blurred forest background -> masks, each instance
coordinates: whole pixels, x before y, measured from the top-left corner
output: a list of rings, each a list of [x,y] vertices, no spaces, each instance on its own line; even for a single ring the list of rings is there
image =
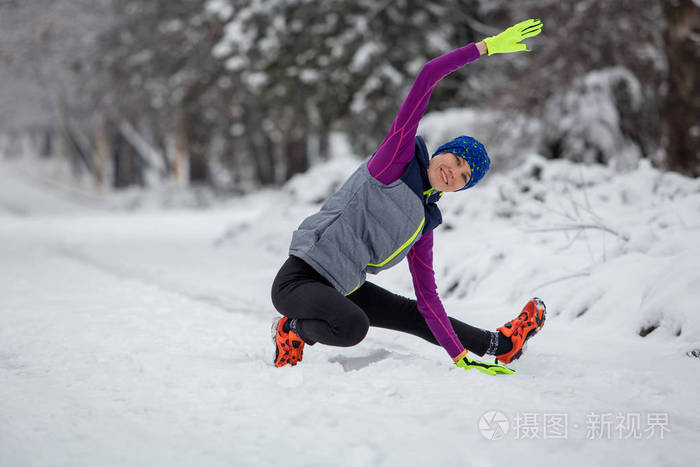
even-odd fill
[[[382,139],[418,71],[425,62],[452,49],[495,34],[518,21],[536,16],[544,21],[543,35],[527,40],[534,52],[486,57],[452,75],[437,87],[429,110],[468,108],[484,110],[480,135],[500,163],[516,163],[522,154],[535,151],[547,157],[604,163],[626,171],[644,157],[657,167],[694,176],[700,175],[700,8],[699,0],[527,0],[523,1],[399,0],[0,0],[0,154],[10,158],[32,153],[65,165],[75,176],[105,189],[170,182],[201,185],[232,193],[280,183],[329,156],[329,136],[337,131],[348,135],[354,153],[369,156]]]

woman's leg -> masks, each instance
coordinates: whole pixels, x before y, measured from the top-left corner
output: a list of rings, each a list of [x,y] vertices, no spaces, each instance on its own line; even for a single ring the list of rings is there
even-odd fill
[[[298,336],[308,344],[318,342],[329,345],[346,347],[356,345],[366,336],[370,323],[363,310],[332,287],[328,281],[301,259],[290,256],[277,274],[272,287],[272,300],[275,307],[281,314],[296,320],[296,329]]]
[[[413,334],[437,345],[439,345],[418,309],[416,301],[397,295],[369,282],[365,282],[359,289],[347,297],[362,309],[369,319],[370,326],[395,330]],[[492,343],[492,332],[474,327],[450,317],[449,318],[457,336],[466,349],[480,356],[484,355]]]

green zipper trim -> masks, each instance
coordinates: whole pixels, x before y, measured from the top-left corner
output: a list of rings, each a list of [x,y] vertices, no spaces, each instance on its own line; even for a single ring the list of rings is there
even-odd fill
[[[418,228],[410,238],[402,245],[390,256],[385,260],[379,264],[375,264],[369,263],[368,266],[377,267],[381,267],[388,263],[394,258],[404,249],[413,242],[413,241],[422,229],[425,221],[425,216],[418,227]]]
[[[351,294],[357,290],[360,286],[359,282],[358,285],[352,290],[346,294],[344,295],[347,296]]]
[[[435,189],[432,187],[429,189],[424,191],[423,193],[424,197],[425,195],[429,196],[433,193]],[[443,196],[444,192],[438,192],[439,196]]]

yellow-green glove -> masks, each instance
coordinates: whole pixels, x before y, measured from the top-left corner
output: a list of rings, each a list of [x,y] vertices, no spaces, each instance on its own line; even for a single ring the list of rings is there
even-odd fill
[[[464,369],[469,370],[474,368],[486,374],[492,375],[501,374],[514,374],[515,371],[502,365],[496,364],[491,364],[484,362],[471,359],[466,355],[456,362],[457,366]]]
[[[521,40],[538,35],[542,31],[543,23],[538,19],[528,19],[517,24],[509,28],[497,35],[484,39],[489,55],[497,53],[508,53],[529,50],[525,44],[519,43]]]

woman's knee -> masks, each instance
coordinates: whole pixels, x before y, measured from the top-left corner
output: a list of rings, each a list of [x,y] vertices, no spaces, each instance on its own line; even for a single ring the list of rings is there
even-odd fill
[[[279,311],[284,308],[284,296],[287,295],[283,293],[279,282],[276,278],[273,282],[271,289],[271,300],[274,307]]]
[[[290,294],[294,291],[295,277],[290,272],[289,261],[287,261],[278,272],[273,281],[271,288],[271,299],[274,307],[284,315],[286,309],[293,305],[294,301]]]
[[[279,304],[283,297],[282,289],[276,277],[272,284],[271,289],[271,299],[274,306],[279,309]]]
[[[370,325],[368,317],[363,312],[359,312],[346,316],[341,322],[336,324],[336,337],[337,341],[336,345],[346,347],[354,346],[362,341],[367,335]]]

